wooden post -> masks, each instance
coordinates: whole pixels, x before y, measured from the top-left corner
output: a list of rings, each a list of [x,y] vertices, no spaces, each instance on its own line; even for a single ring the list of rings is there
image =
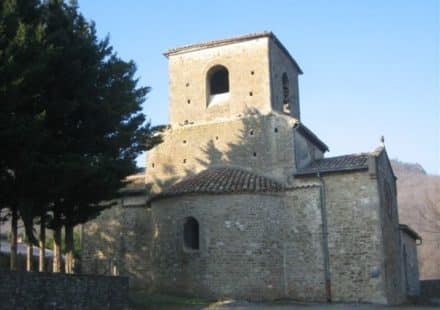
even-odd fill
[[[43,272],[46,270],[45,265],[45,244],[46,236],[45,231],[46,233],[45,220],[45,216],[43,215],[41,216],[40,225],[39,244],[39,272]]]
[[[33,270],[33,247],[32,243],[28,241],[27,246],[26,264],[26,271],[28,271],[28,272]]]
[[[12,210],[11,229],[11,241],[10,262],[10,270],[17,270],[17,224],[18,220],[17,207],[13,206]]]
[[[73,226],[69,224],[65,224],[65,246],[66,250],[65,257],[66,261],[65,262],[65,272],[69,274],[73,273],[73,242],[74,244],[73,237]]]
[[[61,270],[61,227],[56,226],[54,230],[53,252],[53,272],[57,273],[62,271]]]

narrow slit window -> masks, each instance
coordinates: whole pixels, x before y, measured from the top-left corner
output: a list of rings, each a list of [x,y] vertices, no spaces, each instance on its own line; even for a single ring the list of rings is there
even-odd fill
[[[198,250],[199,248],[199,226],[198,222],[195,218],[191,217],[189,217],[185,220],[184,227],[184,244],[185,248],[193,250]]]
[[[283,111],[285,112],[289,112],[290,110],[290,92],[289,81],[288,77],[286,73],[283,73],[282,77],[282,81],[283,99]]]

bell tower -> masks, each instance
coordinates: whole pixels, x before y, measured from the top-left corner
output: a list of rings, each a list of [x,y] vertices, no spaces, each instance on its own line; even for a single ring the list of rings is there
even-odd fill
[[[250,110],[256,110],[263,115],[275,111],[289,115],[299,120],[300,116],[299,109],[298,75],[303,73],[286,49],[271,32],[263,32],[234,38],[190,45],[170,50],[164,54],[169,60],[170,121],[172,126],[181,126],[235,118],[239,115],[243,115]]]
[[[270,31],[255,34],[185,46],[169,50],[165,55],[169,61],[169,102],[170,126],[163,135],[163,142],[148,152],[146,176],[146,183],[151,184],[152,192],[159,192],[185,177],[216,166],[241,168],[285,183],[289,180],[298,167],[306,165],[315,158],[321,157],[327,147],[300,124],[300,110],[298,86],[298,76],[303,73],[298,65],[286,49]]]

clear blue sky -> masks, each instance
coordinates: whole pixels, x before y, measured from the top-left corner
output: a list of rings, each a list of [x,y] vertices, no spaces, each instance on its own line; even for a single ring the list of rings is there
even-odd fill
[[[151,86],[152,90],[145,104],[145,112],[155,125],[168,122],[168,94],[167,59],[161,54],[167,49],[185,44],[268,30],[273,31],[301,66],[304,72],[300,79],[300,96],[302,121],[330,146],[330,152],[327,156],[369,151],[377,146],[381,135],[385,135],[385,143],[389,156],[404,161],[421,163],[429,173],[440,174],[440,153],[439,18],[439,0],[409,1],[400,0],[392,1],[256,1],[201,1],[79,0],[80,11],[89,19],[95,20],[100,38],[109,34],[111,43],[122,58],[135,60],[141,84]]]

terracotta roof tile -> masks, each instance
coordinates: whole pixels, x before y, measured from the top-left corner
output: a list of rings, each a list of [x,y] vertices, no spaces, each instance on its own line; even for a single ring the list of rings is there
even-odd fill
[[[258,175],[248,171],[236,168],[221,167],[219,168],[210,168],[192,176],[188,177],[149,199],[149,202],[158,199],[166,197],[177,196],[187,194],[196,194],[200,193],[211,194],[236,193],[259,193],[280,192],[284,190],[284,188],[282,184],[266,177]]]

